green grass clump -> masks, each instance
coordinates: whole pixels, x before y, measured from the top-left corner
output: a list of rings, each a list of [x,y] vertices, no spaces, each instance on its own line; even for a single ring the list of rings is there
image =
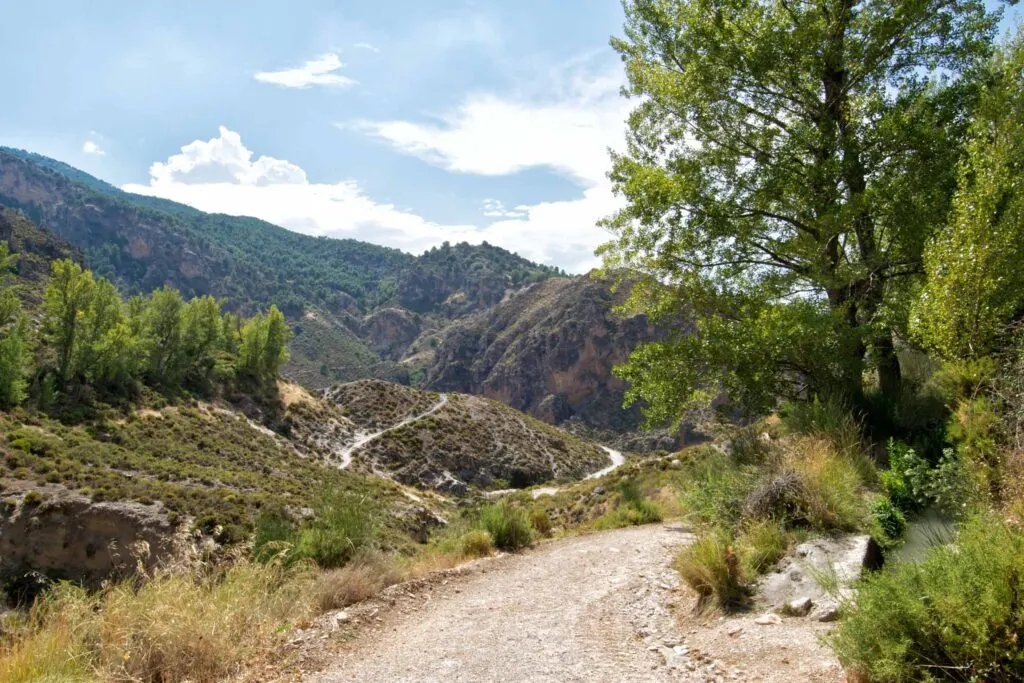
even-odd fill
[[[311,560],[324,570],[344,566],[357,555],[376,550],[381,539],[378,508],[367,497],[342,489],[329,487],[322,491],[314,509],[314,516],[297,527],[280,512],[268,511],[257,517],[252,556],[261,561],[282,557],[289,564],[305,559]]]
[[[740,608],[746,604],[751,593],[739,553],[737,551],[734,539],[725,531],[716,531],[704,535],[694,543],[681,551],[676,561],[676,568],[684,582],[699,594],[702,607],[712,600],[720,607],[726,610],[734,610]]]
[[[485,506],[479,510],[478,528],[485,530],[490,534],[495,546],[503,550],[513,551],[529,545],[533,539],[533,529],[530,523],[529,513],[524,509],[503,502]]]
[[[592,526],[598,530],[604,530],[655,523],[663,520],[664,514],[660,505],[656,502],[647,498],[638,482],[632,478],[626,478],[618,483],[619,499],[614,508],[594,520]]]
[[[768,519],[755,521],[747,525],[737,542],[746,573],[752,576],[762,573],[772,568],[785,555],[789,540],[784,526],[777,521]]]
[[[901,564],[868,577],[860,587],[856,604],[850,607],[831,643],[845,667],[862,680],[878,683],[921,681],[983,681],[1006,682],[1024,680],[1024,602],[1024,531],[993,517],[980,517],[965,524],[954,544],[934,547],[922,562]]]

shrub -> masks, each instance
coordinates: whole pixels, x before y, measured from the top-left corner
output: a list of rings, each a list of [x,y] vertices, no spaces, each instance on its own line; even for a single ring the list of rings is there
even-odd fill
[[[856,600],[831,641],[841,661],[851,672],[867,681],[888,682],[953,680],[960,681],[1018,681],[1024,679],[1024,652],[1019,641],[1024,631],[1024,531],[988,517],[975,519],[964,525],[954,545],[934,547],[923,562],[900,564],[866,578]]]
[[[310,558],[324,569],[342,566],[359,552],[373,548],[377,543],[379,531],[373,504],[364,496],[338,489],[331,489],[324,491],[315,508],[315,516],[309,524],[299,530],[295,544],[295,552],[298,558]]]
[[[710,447],[699,447],[693,451],[685,462],[684,476],[680,499],[683,508],[700,523],[710,527],[733,527],[741,520],[743,503],[756,482],[759,472],[754,466],[738,466],[728,455]]]
[[[804,438],[794,443],[788,453],[787,465],[797,472],[803,483],[806,494],[807,521],[812,528],[823,531],[857,529],[865,520],[864,482],[857,466],[848,458],[837,452],[829,442],[813,438]]]
[[[494,548],[493,542],[489,532],[481,529],[477,529],[468,531],[460,537],[460,546],[461,554],[465,557],[485,557],[491,554]]]
[[[890,439],[887,447],[890,464],[890,469],[882,474],[881,481],[884,490],[894,504],[909,512],[934,505],[951,514],[961,514],[969,502],[978,499],[978,490],[954,449],[945,449],[938,463],[934,466],[905,444]]]
[[[792,525],[802,525],[807,523],[809,514],[807,500],[808,496],[801,476],[793,470],[787,470],[766,479],[748,494],[743,505],[743,513],[745,517],[760,520],[777,519]]]
[[[871,510],[872,524],[872,534],[883,550],[889,550],[898,546],[903,542],[907,529],[907,521],[902,511],[889,498],[881,497],[875,502]]]
[[[740,558],[736,551],[733,540],[726,532],[716,531],[705,535],[691,545],[683,549],[677,558],[676,567],[683,581],[699,594],[702,607],[714,598],[717,605],[727,610],[738,609],[746,604],[751,593],[750,587],[746,581]]]
[[[478,528],[485,530],[489,533],[495,545],[500,549],[513,551],[529,545],[532,541],[532,530],[528,513],[522,508],[502,502],[482,507],[479,514]]]

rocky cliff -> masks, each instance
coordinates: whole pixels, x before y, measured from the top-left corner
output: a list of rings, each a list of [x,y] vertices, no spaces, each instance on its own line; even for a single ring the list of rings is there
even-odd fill
[[[5,496],[0,524],[0,577],[16,583],[28,572],[38,572],[52,579],[65,579],[96,587],[102,579],[133,572],[140,566],[147,570],[184,556],[186,544],[160,503],[145,505],[135,502],[93,502],[87,497],[57,485],[36,486],[25,481],[6,480],[0,482]]]
[[[459,391],[493,398],[555,425],[574,418],[590,426],[625,432],[639,425],[639,412],[621,409],[625,384],[611,373],[614,366],[626,360],[638,344],[656,338],[656,332],[644,316],[621,317],[612,310],[623,294],[613,295],[608,281],[583,277],[548,279],[514,295],[493,308],[451,326],[445,331],[428,375],[427,387],[440,391]]]

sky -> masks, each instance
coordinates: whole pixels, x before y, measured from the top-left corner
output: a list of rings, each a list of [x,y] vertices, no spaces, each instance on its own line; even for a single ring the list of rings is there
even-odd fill
[[[0,143],[57,158],[127,190],[161,196],[208,211],[256,216],[302,233],[359,239],[419,253],[444,241],[488,242],[571,272],[583,272],[598,264],[592,250],[610,237],[595,223],[620,205],[607,178],[609,148],[622,149],[629,103],[618,95],[625,76],[608,40],[621,32],[623,18],[620,0],[252,0],[242,1],[0,0],[0,76],[5,97],[0,107]]]

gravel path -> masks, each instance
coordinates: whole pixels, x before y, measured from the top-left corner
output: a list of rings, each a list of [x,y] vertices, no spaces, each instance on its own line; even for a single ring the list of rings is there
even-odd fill
[[[354,452],[368,443],[391,431],[398,429],[407,425],[425,418],[434,413],[443,407],[448,403],[448,398],[446,394],[441,394],[438,402],[428,410],[418,415],[409,417],[391,426],[377,432],[358,435],[355,441],[340,452],[341,460],[340,469],[346,469],[350,466]]]
[[[440,583],[418,596],[410,592],[364,628],[334,657],[328,670],[308,680],[324,683],[344,681],[434,682],[521,681],[713,681],[717,680],[842,681],[830,654],[817,643],[811,626],[785,634],[780,626],[753,627],[747,648],[729,620],[714,619],[710,624],[687,623],[693,604],[678,607],[682,621],[669,608],[687,600],[670,565],[678,547],[694,538],[682,528],[674,525],[651,525],[548,542],[528,552],[480,562],[465,574]],[[729,641],[722,650],[728,661],[717,661],[714,643],[721,640]],[[774,643],[769,630],[777,629],[785,644]],[[693,634],[701,638],[702,651],[689,643]],[[721,629],[709,645],[702,643]],[[753,663],[744,653],[754,652]]]

